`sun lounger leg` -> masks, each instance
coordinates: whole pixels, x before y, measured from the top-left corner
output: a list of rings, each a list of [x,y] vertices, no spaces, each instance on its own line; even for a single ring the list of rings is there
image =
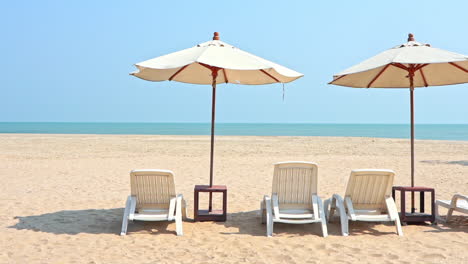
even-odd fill
[[[449,222],[452,216],[454,209],[452,208],[450,208],[447,213],[446,220],[446,222]]]
[[[128,218],[130,210],[131,202],[131,197],[129,196],[126,202],[126,206],[124,211],[122,223],[121,234],[120,234],[121,236],[126,235],[127,232],[128,222],[129,221]]]
[[[179,194],[177,197],[176,204],[175,223],[176,221],[176,232],[178,236],[182,236],[183,235],[182,216],[182,195]]]
[[[461,195],[459,195],[455,194],[452,198],[451,200],[450,207],[449,206],[446,218],[446,222],[449,222],[452,216],[454,209],[457,205],[457,201],[459,197],[460,198]],[[465,197],[461,197],[465,199],[466,199],[466,195]]]
[[[267,196],[264,197],[264,198],[266,210],[266,217],[267,231],[266,233],[267,237],[271,237],[273,234],[273,218],[272,209],[271,198]]]
[[[396,226],[397,233],[399,236],[403,236],[403,232],[401,226],[400,219],[399,217],[397,208],[395,203],[392,197],[391,198],[390,196],[385,198],[388,214],[390,215],[391,219],[393,219]]]
[[[340,216],[341,220],[340,218],[342,232],[342,236],[348,236],[349,234],[349,223],[347,218],[345,214],[344,216]]]
[[[327,228],[326,219],[324,208],[324,206],[321,199],[317,196],[318,211],[318,216],[321,221],[321,225],[322,233],[323,237],[327,237],[328,236],[328,232]]]
[[[403,233],[399,217],[397,219],[396,217],[395,224],[397,229],[397,233],[399,236],[403,236]]]
[[[349,234],[349,230],[348,217],[346,213],[345,206],[343,199],[338,194],[334,194],[333,196],[332,207],[336,204],[337,208],[338,207],[340,218],[342,233],[343,236],[348,236]]]

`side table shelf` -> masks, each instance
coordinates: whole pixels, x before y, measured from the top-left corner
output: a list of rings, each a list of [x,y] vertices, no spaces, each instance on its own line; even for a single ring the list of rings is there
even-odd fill
[[[227,187],[224,185],[214,185],[210,187],[209,185],[195,185],[194,192],[194,222],[201,221],[215,221],[222,222],[226,221],[227,211]],[[207,210],[199,210],[199,192],[207,192],[211,195],[215,192],[219,192],[223,194],[223,209],[210,210],[211,208]]]
[[[396,197],[395,192],[400,190],[400,218],[401,222],[405,224],[410,223],[423,223],[427,221],[431,222],[433,225],[435,222],[435,192],[434,188],[424,187],[397,186],[396,186],[392,187],[392,194],[394,201]],[[406,212],[406,192],[412,193],[419,192],[419,212],[415,212],[412,208],[411,212]],[[425,213],[425,192],[431,192],[431,214]]]

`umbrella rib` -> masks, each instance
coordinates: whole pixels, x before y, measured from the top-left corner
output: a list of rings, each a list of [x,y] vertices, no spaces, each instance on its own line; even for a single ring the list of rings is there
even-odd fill
[[[225,68],[223,68],[224,80],[225,78],[225,83],[228,83],[229,82],[227,77],[227,73]]]
[[[188,64],[186,65],[181,68],[176,72],[169,78],[169,81],[172,81],[173,79],[174,78],[182,71],[191,64]]]
[[[419,64],[421,65],[417,65],[414,69],[415,72],[422,69],[424,67],[428,65],[429,64]]]
[[[342,78],[348,75],[347,74],[343,75],[342,75],[338,77],[327,84],[333,84],[333,82],[337,81]]]
[[[391,64],[387,64],[369,83],[367,86],[367,88],[371,88],[370,87],[383,73],[390,65]]]
[[[211,70],[216,69],[225,69],[223,68],[222,68],[214,66],[210,66],[210,65],[198,62],[197,63],[206,68]]]
[[[455,67],[467,73],[468,73],[468,70],[459,65],[458,65],[453,62],[450,62],[448,63]]]
[[[423,72],[422,67],[419,69],[419,71],[421,74],[425,87],[428,87],[428,84],[426,80],[425,76]]]
[[[391,65],[407,71],[409,71],[409,68],[399,63],[391,63]]]
[[[281,83],[278,79],[273,76],[265,71],[266,70],[261,69],[260,71],[262,72],[274,80],[279,83]]]
[[[213,66],[208,65],[203,63],[198,62],[198,64],[202,65],[202,66],[211,70]]]

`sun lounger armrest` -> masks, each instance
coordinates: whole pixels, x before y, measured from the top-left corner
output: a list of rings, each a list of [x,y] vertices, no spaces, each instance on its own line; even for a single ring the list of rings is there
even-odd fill
[[[457,206],[457,200],[459,199],[466,200],[468,203],[468,196],[466,195],[459,194],[455,194],[452,198],[451,203],[451,207],[454,208]]]
[[[337,200],[338,201],[344,202],[343,201],[344,199],[338,194],[333,194],[332,197],[333,198]]]
[[[345,197],[345,202],[347,210],[348,208],[348,213],[352,221],[356,221],[356,217],[352,201],[350,197]]]
[[[348,224],[349,217],[346,213],[345,204],[342,197],[338,194],[334,194],[331,199],[330,215],[329,217],[331,218],[333,214],[332,214],[335,209],[334,207],[338,207],[339,215],[340,218],[342,235],[344,236],[348,236],[349,235],[349,231]]]
[[[312,203],[313,215],[313,219],[315,220],[319,219],[319,208],[318,201],[320,198],[315,194],[313,194],[312,197]]]
[[[176,207],[177,197],[172,197],[170,200],[170,202],[168,212],[168,221],[172,221],[174,218],[176,211]]]
[[[332,199],[331,205],[331,209],[330,210],[334,209],[333,210],[337,209],[334,207],[338,207],[338,210],[340,214],[340,218],[348,217],[346,213],[345,204],[343,198],[338,194],[333,194]]]
[[[132,196],[132,195],[127,198],[130,199],[130,210],[128,219],[132,221],[134,220],[134,216],[136,208],[136,196]]]
[[[315,199],[318,209],[317,207],[317,211],[315,211],[314,212],[314,220],[322,219],[326,219],[325,210],[324,205],[321,199],[318,195],[314,194],[312,196],[313,202]],[[315,210],[315,208],[313,209]]]
[[[279,204],[278,195],[275,193],[272,194],[272,199],[273,213],[275,220],[279,220],[280,219],[279,214],[280,216],[279,208]]]
[[[338,194],[333,194],[332,199],[331,197],[332,201],[332,206],[335,207],[335,205],[339,207],[341,205],[345,206],[344,205],[344,199]]]
[[[264,204],[266,211],[267,218],[273,216],[272,208],[272,204],[270,196],[266,195],[264,197]]]

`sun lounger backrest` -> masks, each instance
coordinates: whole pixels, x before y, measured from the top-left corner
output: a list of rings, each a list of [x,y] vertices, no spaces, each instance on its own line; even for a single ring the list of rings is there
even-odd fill
[[[131,181],[131,195],[136,196],[137,200],[137,207],[144,204],[169,204],[171,198],[176,196],[175,191],[174,178],[172,172],[167,170],[134,170],[130,173]]]
[[[355,209],[380,209],[384,210],[386,208],[385,201],[385,197],[391,195],[391,192],[395,173],[390,170],[383,170],[368,169],[364,170],[352,170],[347,187],[345,196],[350,197]]]
[[[274,173],[272,189],[272,193],[277,193],[279,202],[280,204],[284,203],[293,204],[312,204],[312,194],[317,194],[317,174],[318,168],[315,163],[301,162],[283,162],[281,163],[276,163],[274,167]]]

